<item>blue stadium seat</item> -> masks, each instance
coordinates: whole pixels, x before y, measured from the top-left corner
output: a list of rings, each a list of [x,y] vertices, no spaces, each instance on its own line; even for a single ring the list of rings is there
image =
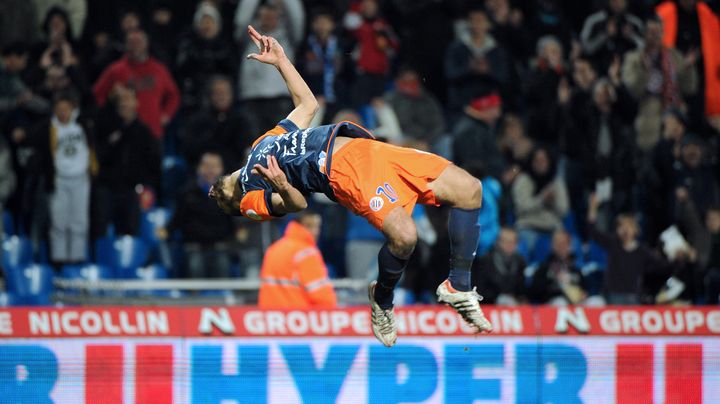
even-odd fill
[[[532,252],[532,262],[541,263],[547,259],[551,252],[552,239],[552,235],[540,234],[538,237]]]
[[[115,277],[125,278],[129,272],[145,264],[148,259],[149,253],[149,249],[146,243],[142,239],[132,236],[127,235],[116,238],[109,237],[98,240],[96,244],[96,259],[98,264],[104,265],[114,269]]]
[[[31,263],[33,259],[33,246],[31,241],[25,237],[17,236],[11,236],[2,242],[2,265],[6,270],[19,267]]]
[[[50,297],[54,289],[53,280],[55,274],[52,268],[47,265],[30,263],[22,266],[12,268],[6,271],[6,287],[8,292],[14,296],[15,303],[25,305],[46,305],[50,304]]]
[[[3,225],[3,232],[5,236],[5,238],[11,235],[12,235],[16,234],[15,229],[13,217],[9,211],[3,211],[2,217]],[[3,236],[1,235],[0,235],[1,238]]]
[[[174,203],[177,192],[180,189],[187,179],[188,175],[188,169],[186,161],[182,157],[176,156],[165,156],[162,162],[162,190],[161,195],[163,198],[163,206],[170,206]]]
[[[607,266],[607,254],[604,248],[599,245],[594,241],[590,241],[588,250],[587,259],[587,263],[592,262],[597,264],[600,269],[605,269]]]
[[[140,236],[145,242],[151,246],[156,246],[160,241],[156,235],[156,229],[166,227],[172,216],[172,210],[167,208],[157,207],[143,213],[142,216]]]
[[[61,276],[66,279],[80,279],[90,281],[94,281],[108,279],[112,279],[113,275],[112,269],[104,265],[90,264],[86,264],[84,265],[67,265],[62,268],[61,272]]]
[[[147,280],[168,279],[168,271],[165,267],[155,264],[151,265],[135,268],[134,272],[135,278],[140,279]]]

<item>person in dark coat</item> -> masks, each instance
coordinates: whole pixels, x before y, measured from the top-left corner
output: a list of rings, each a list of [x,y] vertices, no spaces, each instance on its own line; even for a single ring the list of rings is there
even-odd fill
[[[475,260],[472,267],[473,279],[473,284],[478,286],[483,292],[484,302],[491,304],[519,304],[527,301],[527,293],[525,283],[524,272],[526,265],[524,258],[518,253],[518,239],[516,231],[508,227],[501,229],[496,245],[487,255]]]
[[[138,233],[140,222],[140,207],[136,186],[141,185],[148,186],[157,192],[160,188],[161,160],[159,143],[152,135],[149,128],[138,119],[136,98],[132,89],[120,92],[101,112],[97,124],[97,151],[101,169],[96,180],[93,195],[93,238],[105,236],[109,224],[114,224],[116,234],[127,234],[134,235]]]
[[[192,107],[199,106],[202,94],[212,76],[218,74],[230,76],[237,70],[237,57],[232,43],[221,35],[221,21],[219,12],[215,6],[206,2],[201,2],[195,14],[193,24],[193,31],[181,40],[177,54],[176,67],[178,82],[182,92],[185,106]]]
[[[472,162],[478,160],[482,161],[486,169],[487,174],[495,178],[500,178],[504,168],[503,158],[498,149],[495,132],[495,126],[502,113],[502,105],[498,93],[492,93],[474,99],[465,106],[464,113],[457,121],[452,131],[453,143],[453,162],[462,168]]]
[[[537,303],[560,304],[577,304],[583,301],[587,295],[585,281],[577,262],[577,258],[572,252],[572,241],[569,233],[564,230],[557,230],[553,233],[551,254],[538,268],[533,274],[528,291],[531,300]]]
[[[216,205],[214,201],[207,196],[211,186],[224,171],[222,157],[216,152],[206,152],[201,157],[197,167],[197,176],[189,181],[182,189],[179,194],[175,211],[167,227],[158,231],[158,236],[162,239],[166,239],[178,230],[181,235],[185,257],[186,276],[193,278],[203,278],[210,277],[229,278],[233,237],[235,229],[234,224]]]

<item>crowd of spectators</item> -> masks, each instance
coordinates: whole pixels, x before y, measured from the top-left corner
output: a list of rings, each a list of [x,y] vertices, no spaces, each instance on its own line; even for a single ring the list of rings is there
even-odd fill
[[[159,240],[179,245],[185,254],[173,274],[188,277],[256,276],[262,255],[247,252],[266,248],[288,222],[264,225],[224,217],[204,195],[220,173],[239,168],[252,141],[287,115],[293,105],[286,88],[274,68],[245,59],[253,45],[245,35],[248,23],[279,41],[321,103],[316,125],[352,119],[372,129],[382,140],[441,154],[483,180],[482,234],[472,279],[489,301],[503,304],[534,303],[717,303],[720,290],[720,189],[718,163],[720,124],[720,21],[716,1],[682,0],[446,0],[148,0],[4,0],[0,4],[0,209],[13,232],[30,237],[39,251],[47,244],[48,259],[56,268],[94,259],[94,241],[110,235],[139,235],[143,213],[158,205],[173,210],[170,222],[156,230]],[[311,205],[324,219],[317,241],[331,276],[372,277],[380,234],[330,201],[315,197]],[[421,240],[403,284],[415,301],[425,301],[447,272],[446,209],[430,207],[415,210]]]

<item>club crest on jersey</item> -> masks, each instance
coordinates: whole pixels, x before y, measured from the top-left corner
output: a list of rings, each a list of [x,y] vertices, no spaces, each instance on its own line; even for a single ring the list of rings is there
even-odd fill
[[[251,209],[249,209],[244,212],[244,214],[245,216],[253,220],[257,221],[261,221],[262,219],[262,217],[253,210]]]
[[[370,199],[369,206],[371,210],[376,212],[382,209],[382,208],[384,204],[384,200],[380,197],[377,196]]]
[[[318,160],[318,165],[321,169],[325,167],[326,160],[327,156],[326,152],[322,151],[323,152],[320,152]]]

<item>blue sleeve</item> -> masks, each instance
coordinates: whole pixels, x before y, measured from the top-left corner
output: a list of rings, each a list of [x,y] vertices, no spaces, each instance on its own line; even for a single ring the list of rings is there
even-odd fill
[[[278,124],[278,126],[282,127],[284,129],[288,132],[291,132],[296,131],[300,129],[295,123],[288,119],[282,119]]]

